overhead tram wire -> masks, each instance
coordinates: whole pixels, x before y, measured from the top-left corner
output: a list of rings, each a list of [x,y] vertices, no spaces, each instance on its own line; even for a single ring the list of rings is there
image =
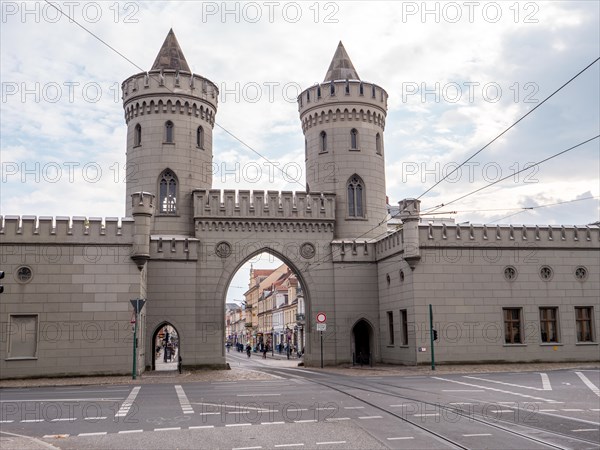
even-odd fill
[[[48,0],[43,0],[49,5],[58,11],[68,19],[100,42],[121,57],[140,71],[147,73],[148,71],[142,68],[126,56],[88,29]],[[215,125],[224,131],[264,160],[278,169],[283,175],[288,176],[288,174],[284,170],[280,168],[267,158],[255,150],[241,139],[221,125],[215,120]],[[305,190],[305,186],[295,179],[294,182],[302,187]],[[165,85],[164,87],[169,91],[174,94],[176,93]],[[149,75],[152,79],[157,80],[157,78]]]
[[[505,134],[523,120],[535,111],[556,94],[573,81],[593,65],[600,60],[600,57],[598,57],[584,68],[581,70],[553,92],[533,108],[508,127],[480,149],[464,161],[443,177],[435,183],[418,197],[417,200],[419,199],[428,193],[443,181],[484,150]]]

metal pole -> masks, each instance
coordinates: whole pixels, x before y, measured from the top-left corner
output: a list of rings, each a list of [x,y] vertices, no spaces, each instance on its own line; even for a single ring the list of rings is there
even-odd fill
[[[429,310],[430,328],[430,332],[431,354],[431,370],[435,370],[435,366],[434,345],[433,324],[433,319],[432,306],[433,305],[429,304]]]
[[[137,335],[138,317],[138,313],[139,299],[137,299],[136,302],[135,321],[134,325],[133,348],[133,360],[132,379],[134,380],[136,379],[137,359]]]
[[[321,368],[323,368],[323,333],[324,332],[320,331],[320,342],[321,360]]]

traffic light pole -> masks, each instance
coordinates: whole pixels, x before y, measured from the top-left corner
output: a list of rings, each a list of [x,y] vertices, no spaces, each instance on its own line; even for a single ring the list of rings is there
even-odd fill
[[[435,365],[434,344],[434,338],[433,319],[432,306],[433,305],[429,304],[429,311],[430,327],[430,331],[431,353],[431,370],[435,370]]]
[[[137,363],[137,339],[138,317],[138,313],[136,308],[135,317],[134,329],[133,344],[133,358],[132,379],[134,380],[136,379]]]

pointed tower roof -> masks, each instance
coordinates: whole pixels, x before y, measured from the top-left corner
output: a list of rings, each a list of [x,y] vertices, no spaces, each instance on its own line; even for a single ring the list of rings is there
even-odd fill
[[[151,70],[178,70],[190,72],[191,71],[172,29],[171,28],[152,66]]]
[[[337,48],[325,77],[324,82],[349,79],[354,80],[360,80],[358,75],[341,41],[340,41]]]

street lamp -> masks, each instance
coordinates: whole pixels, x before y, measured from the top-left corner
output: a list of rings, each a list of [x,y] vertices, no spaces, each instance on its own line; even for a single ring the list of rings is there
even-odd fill
[[[274,357],[274,327],[272,327],[271,330],[271,343],[272,353],[272,357]]]

